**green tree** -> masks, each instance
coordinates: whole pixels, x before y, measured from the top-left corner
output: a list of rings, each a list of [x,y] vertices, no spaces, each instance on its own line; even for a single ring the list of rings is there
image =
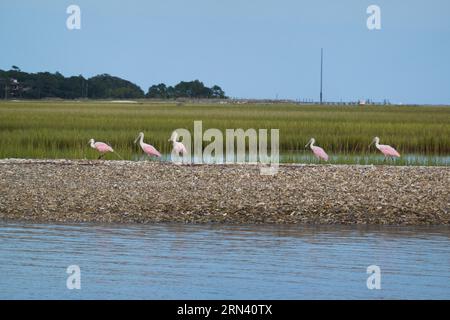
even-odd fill
[[[192,81],[182,81],[175,85],[174,87],[170,86],[167,87],[163,82],[157,85],[152,85],[147,92],[146,97],[151,98],[167,99],[174,98],[219,98],[223,99],[226,98],[225,93],[219,86],[215,85],[211,88],[206,87],[202,82],[198,80]]]
[[[169,98],[168,92],[168,88],[167,87],[164,83],[159,83],[161,84],[151,86],[148,91],[147,95],[145,95],[149,98],[155,98],[164,99]]]
[[[144,98],[144,93],[140,87],[126,80],[106,74],[102,74],[91,78],[88,81],[89,90],[88,91],[88,98],[99,98],[103,99],[108,98]]]
[[[215,85],[211,88],[212,94],[212,98],[217,98],[222,99],[226,98],[225,93],[221,88],[220,86],[216,85]]]

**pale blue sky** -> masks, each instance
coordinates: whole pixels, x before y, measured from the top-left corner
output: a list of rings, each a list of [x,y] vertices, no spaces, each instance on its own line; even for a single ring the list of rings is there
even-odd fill
[[[319,100],[319,81],[320,48],[324,47],[324,100],[386,99],[398,103],[450,103],[450,0],[307,0],[130,0],[126,1],[110,0],[34,0],[0,1],[0,69],[9,69],[13,64],[28,72],[58,71],[67,76],[81,74],[88,77],[100,73],[107,73],[125,78],[138,84],[146,91],[150,85],[162,82],[172,85],[182,80],[200,79],[208,85],[219,84],[231,97],[254,98],[280,98]],[[371,3],[381,6],[382,30],[369,31],[366,26],[366,9]],[[72,3],[81,7],[81,30],[70,31],[66,27],[66,9]]]

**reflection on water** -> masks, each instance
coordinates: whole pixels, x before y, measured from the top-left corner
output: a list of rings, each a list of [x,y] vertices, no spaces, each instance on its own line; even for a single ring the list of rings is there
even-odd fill
[[[30,298],[35,299],[50,298],[85,299],[98,298],[195,299],[199,298],[285,299],[320,298],[331,299],[354,298],[358,299],[419,298],[450,298],[450,227],[373,227],[328,226],[320,227],[257,225],[194,225],[172,224],[140,225],[53,225],[0,222],[0,299]],[[79,265],[81,269],[81,290],[67,290],[66,285],[66,268],[70,265]],[[382,274],[382,290],[368,290],[366,268],[374,264],[380,266]]]
[[[446,166],[450,165],[450,156],[428,156],[417,154],[402,154],[401,158],[393,160],[386,160],[382,154],[358,155],[359,154],[337,155],[330,154],[328,163],[337,163],[366,165],[375,164],[392,164],[405,165]],[[280,162],[293,163],[318,163],[318,160],[310,154],[290,152],[291,153],[285,153],[280,156]]]
[[[345,155],[341,154],[337,155],[329,154],[329,159],[328,163],[335,164],[357,164],[361,165],[380,164],[416,165],[433,166],[450,166],[450,156],[426,156],[418,154],[403,154],[400,159],[392,160],[386,160],[382,154],[373,154],[367,155],[349,154]],[[300,163],[304,164],[315,163],[321,163],[311,153],[309,150],[301,150],[297,151],[285,152],[279,155],[279,163]],[[130,160],[139,161],[143,161],[147,160],[168,162],[171,161],[171,154],[163,154],[160,159],[150,159],[148,156],[141,154],[133,154]],[[213,157],[199,159],[201,158],[192,156],[191,161],[196,163],[200,163],[200,159],[204,163],[217,163],[217,159]],[[250,161],[248,155],[246,157],[246,162]]]

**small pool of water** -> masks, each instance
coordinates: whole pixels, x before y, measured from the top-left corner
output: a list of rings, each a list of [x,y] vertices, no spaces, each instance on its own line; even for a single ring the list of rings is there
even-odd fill
[[[381,154],[360,155],[356,154],[338,155],[329,154],[329,162],[320,161],[313,156],[309,150],[303,150],[296,152],[286,152],[279,155],[279,163],[290,163],[313,164],[323,163],[338,164],[380,165],[381,164],[397,165],[428,166],[450,166],[450,156],[427,156],[416,154],[404,154],[401,158],[393,160],[387,159]],[[160,159],[152,159],[143,154],[133,154],[131,159],[135,161],[142,161],[146,160],[171,162],[171,154],[163,154]],[[212,158],[201,159],[206,163],[217,163],[216,159]],[[199,162],[199,158],[192,156],[192,162]],[[248,161],[248,155],[245,160]]]

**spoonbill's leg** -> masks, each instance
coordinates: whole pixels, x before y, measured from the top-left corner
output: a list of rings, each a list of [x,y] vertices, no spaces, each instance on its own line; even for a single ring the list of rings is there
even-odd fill
[[[105,154],[101,154],[98,158],[97,160],[99,160],[103,158]]]

